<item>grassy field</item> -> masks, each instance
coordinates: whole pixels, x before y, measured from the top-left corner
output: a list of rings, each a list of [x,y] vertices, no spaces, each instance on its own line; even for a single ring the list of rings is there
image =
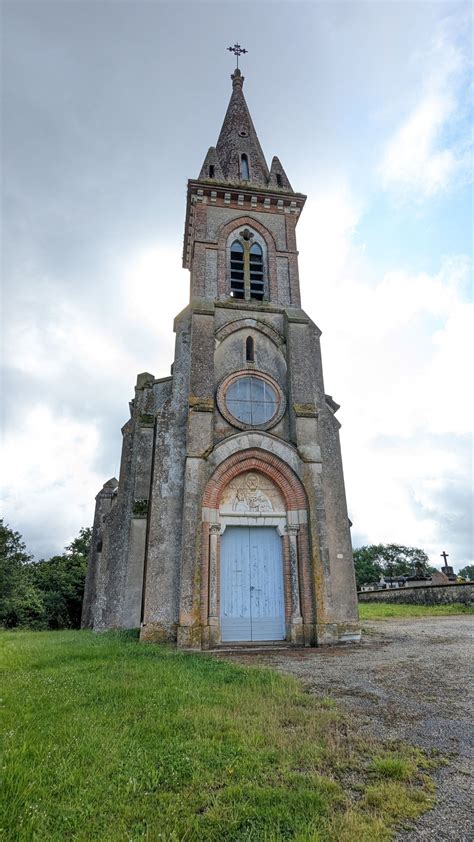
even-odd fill
[[[447,616],[463,614],[474,614],[474,607],[469,606],[459,603],[455,603],[447,605],[419,605],[399,603],[400,604],[391,604],[380,602],[375,602],[371,603],[359,603],[359,615],[361,620],[402,618]]]
[[[0,637],[4,678],[3,718],[5,779],[1,838],[14,842],[62,840],[201,842],[295,840],[302,842],[378,842],[391,839],[394,825],[427,810],[433,798],[433,787],[427,772],[431,764],[416,750],[402,745],[385,747],[357,735],[331,701],[310,696],[293,680],[259,667],[242,667],[211,657],[177,652],[171,648],[141,644],[131,635],[115,633],[98,636],[87,632],[3,632]]]

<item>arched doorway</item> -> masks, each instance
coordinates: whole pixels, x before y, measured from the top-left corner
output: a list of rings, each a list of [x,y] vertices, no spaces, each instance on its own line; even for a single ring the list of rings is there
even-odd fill
[[[276,641],[283,640],[302,644],[311,633],[310,626],[314,619],[314,603],[310,567],[306,499],[300,482],[288,465],[276,457],[256,449],[229,456],[216,470],[207,485],[203,501],[203,543],[201,621],[209,646],[230,642]]]
[[[285,503],[279,489],[269,477],[254,471],[249,471],[241,474],[231,481],[224,490],[219,507],[219,518],[222,530],[220,560],[220,621],[222,641],[258,641],[283,640],[286,636],[282,538],[286,517]]]

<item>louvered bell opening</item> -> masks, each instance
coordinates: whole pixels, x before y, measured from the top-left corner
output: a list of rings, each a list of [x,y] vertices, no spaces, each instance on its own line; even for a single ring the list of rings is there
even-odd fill
[[[263,300],[264,296],[263,260],[262,250],[258,244],[253,244],[250,250],[250,297],[256,300]]]
[[[243,248],[240,243],[235,242],[232,247],[231,252],[231,296],[235,298],[239,298],[243,299],[245,297],[244,278],[244,257]]]

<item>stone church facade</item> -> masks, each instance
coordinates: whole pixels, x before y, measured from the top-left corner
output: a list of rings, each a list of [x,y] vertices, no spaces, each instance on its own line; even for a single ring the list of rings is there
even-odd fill
[[[228,643],[285,640],[299,646],[355,641],[360,637],[355,581],[335,403],[324,391],[319,329],[301,308],[295,228],[307,197],[294,191],[277,157],[268,169],[243,93],[243,77],[238,69],[232,74],[232,95],[216,147],[210,147],[198,178],[188,182],[183,265],[190,270],[190,303],[175,319],[176,347],[171,376],[159,379],[148,373],[139,374],[125,427],[119,480],[109,480],[97,495],[92,547],[83,605],[83,627],[98,630],[139,627],[142,640],[176,641],[180,647],[205,649]]]

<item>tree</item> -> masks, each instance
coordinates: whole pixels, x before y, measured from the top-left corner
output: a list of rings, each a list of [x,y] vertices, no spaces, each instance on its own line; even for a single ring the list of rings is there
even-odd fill
[[[92,532],[91,528],[82,528],[78,537],[71,542],[66,548],[64,554],[55,556],[47,560],[42,560],[33,565],[35,585],[42,595],[45,611],[46,626],[51,629],[70,628],[80,628],[83,594]]]
[[[365,546],[360,548],[355,549],[353,553],[357,587],[359,588],[363,584],[367,584],[371,582],[379,581],[383,573],[383,569],[378,559],[378,554],[373,552],[376,547]]]
[[[422,549],[394,544],[379,544],[360,547],[354,550],[354,560],[357,586],[379,580],[381,576],[410,576],[417,572],[423,575],[434,572],[434,568],[429,566],[427,554]]]
[[[20,534],[12,530],[0,520],[0,625],[7,627],[52,628],[80,628],[83,595],[92,530],[88,528],[81,529],[79,535],[65,549],[64,553],[45,560],[34,562],[29,554]]]
[[[471,564],[466,566],[459,571],[458,576],[465,579],[472,581],[474,581],[474,564]]]
[[[92,537],[92,528],[89,527],[80,529],[78,537],[73,540],[70,545],[66,546],[65,551],[69,556],[80,556],[87,561],[89,555]]]
[[[14,531],[0,519],[0,624],[6,627],[26,626],[33,627],[42,626],[44,619],[44,606],[41,594],[37,590],[31,576],[31,563],[32,556],[27,553],[25,545],[20,534]]]

